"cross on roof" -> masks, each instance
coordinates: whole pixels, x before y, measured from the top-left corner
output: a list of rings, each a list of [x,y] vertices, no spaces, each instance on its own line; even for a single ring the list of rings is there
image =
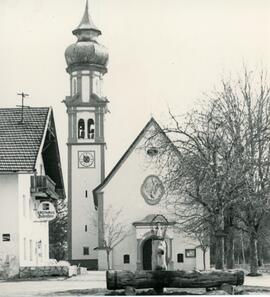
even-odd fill
[[[23,104],[19,105],[16,106],[21,107],[21,123],[23,123],[24,117],[23,112],[24,114],[24,107],[30,107],[28,106],[24,106],[24,98],[29,96],[30,95],[23,92],[19,93],[16,94],[19,96],[21,96],[22,102],[22,103]]]

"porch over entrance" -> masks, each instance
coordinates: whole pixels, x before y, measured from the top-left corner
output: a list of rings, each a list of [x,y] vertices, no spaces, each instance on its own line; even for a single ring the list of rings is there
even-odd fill
[[[175,223],[174,221],[169,221],[164,215],[158,214],[150,214],[140,221],[137,221],[132,224],[136,227],[137,250],[137,270],[152,270],[156,266],[158,261],[156,256],[158,247],[163,241],[164,243],[163,251],[164,255],[167,268],[173,270],[172,252],[173,238],[174,238],[173,227]]]

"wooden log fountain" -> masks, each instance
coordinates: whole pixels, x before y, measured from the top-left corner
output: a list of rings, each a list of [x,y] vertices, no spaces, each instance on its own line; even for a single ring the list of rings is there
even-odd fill
[[[148,271],[143,270],[134,272],[128,271],[118,271],[112,270],[106,272],[107,288],[108,290],[124,289],[127,287],[132,287],[137,289],[154,288],[158,292],[162,292],[163,288],[207,288],[219,287],[224,284],[235,285],[242,285],[244,282],[244,271],[223,271],[219,270],[213,271],[173,271],[162,271],[164,270]]]

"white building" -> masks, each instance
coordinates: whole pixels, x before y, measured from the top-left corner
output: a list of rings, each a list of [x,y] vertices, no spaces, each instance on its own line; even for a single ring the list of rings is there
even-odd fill
[[[56,134],[52,109],[50,108],[24,108],[22,121],[22,108],[0,108],[0,196],[1,200],[0,217],[0,275],[9,276],[18,274],[20,266],[37,266],[47,264],[49,256],[49,240],[48,219],[40,216],[51,211],[52,216],[54,210],[52,206],[49,202],[59,198],[64,198],[64,188]]]
[[[166,208],[166,200],[170,199],[164,181],[167,169],[163,167],[165,157],[162,151],[162,143],[167,143],[168,139],[156,121],[152,117],[147,124],[103,182],[93,191],[95,204],[98,210],[99,224],[99,268],[104,270],[107,266],[106,259],[106,253],[102,247],[104,240],[110,240],[112,235],[108,234],[109,225],[112,226],[111,217],[113,217],[115,222],[114,228],[120,223],[124,227],[126,236],[112,249],[112,268],[118,270],[152,270],[155,263],[155,254],[156,244],[160,236],[163,236],[166,243],[166,262],[168,270],[184,269],[188,270],[199,269],[203,269],[203,253],[197,242],[179,233],[175,226],[175,222],[172,213]],[[206,254],[206,265],[209,269],[209,253]],[[114,214],[118,211],[121,211],[118,217]],[[157,234],[159,232],[165,234]]]
[[[162,130],[154,119],[150,120],[142,131],[106,178],[104,165],[105,159],[104,115],[106,111],[108,100],[102,95],[102,83],[103,75],[107,72],[108,52],[96,39],[102,33],[94,24],[88,13],[87,4],[81,23],[73,32],[78,40],[67,48],[65,54],[67,65],[67,71],[70,76],[70,94],[65,100],[68,116],[68,190],[69,212],[69,260],[73,263],[88,267],[90,269],[107,269],[106,254],[104,247],[104,240],[106,240],[106,214],[119,212],[118,221],[128,229],[127,236],[112,249],[112,269],[153,269],[153,259],[155,255],[157,233],[161,232],[165,237],[168,269],[203,269],[202,252],[198,243],[178,233],[171,215],[164,208],[164,200],[167,196],[156,160],[160,155],[153,144],[149,147],[145,147],[145,140],[149,134]],[[209,267],[209,252],[206,254],[206,266]]]

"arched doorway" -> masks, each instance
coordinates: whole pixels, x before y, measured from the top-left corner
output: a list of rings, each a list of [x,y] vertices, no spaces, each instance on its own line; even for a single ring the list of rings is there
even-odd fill
[[[143,270],[152,270],[152,238],[149,238],[144,242],[142,250]]]

